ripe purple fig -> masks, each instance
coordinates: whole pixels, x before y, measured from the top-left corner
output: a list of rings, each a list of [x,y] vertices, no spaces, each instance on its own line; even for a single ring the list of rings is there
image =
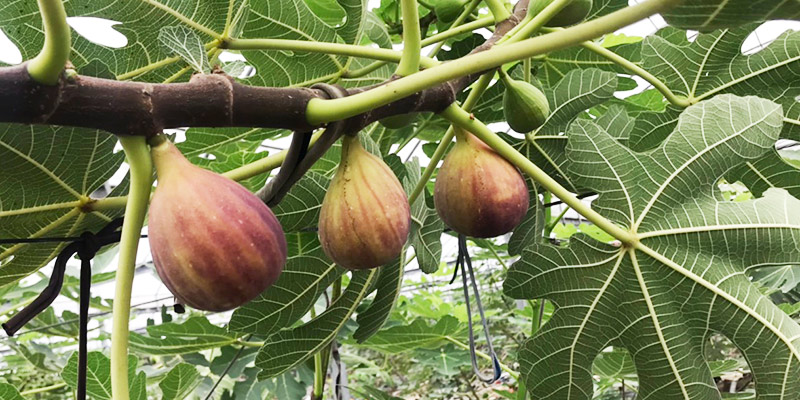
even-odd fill
[[[272,285],[279,277],[287,258],[287,244],[280,224],[270,209],[255,195],[239,184],[225,177],[191,164],[168,139],[152,146],[151,151],[158,178],[158,185],[150,205],[148,236],[155,266],[160,278],[180,302],[200,310],[221,311],[233,309],[250,301]]]
[[[381,266],[398,257],[409,235],[410,223],[410,211],[407,197],[400,183],[391,170],[382,160],[366,151],[361,145],[356,137],[345,136],[342,140],[342,154],[340,164],[323,200],[319,222],[319,236],[324,252],[340,266],[351,269],[366,269]]]
[[[476,238],[490,238],[510,232],[519,224],[526,213],[529,202],[529,195],[524,179],[515,167],[472,134],[456,128],[457,141],[450,153],[446,156],[437,176],[434,189],[434,201],[438,214],[446,224],[456,232]]]

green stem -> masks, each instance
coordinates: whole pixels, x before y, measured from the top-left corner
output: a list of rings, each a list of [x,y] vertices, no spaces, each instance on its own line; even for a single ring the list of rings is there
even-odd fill
[[[508,19],[511,15],[510,11],[506,7],[502,0],[484,0],[494,18],[495,23],[499,23]]]
[[[65,387],[67,385],[64,381],[60,383],[57,383],[49,386],[32,389],[20,392],[20,395],[27,396],[35,394],[48,392],[54,390]]]
[[[470,350],[470,347],[466,344],[450,336],[445,336],[444,339],[449,341],[459,347],[466,350]],[[506,371],[510,375],[516,380],[519,380],[519,374],[515,371],[506,365],[499,361],[498,362],[502,370]],[[476,349],[475,352],[476,355],[487,360],[491,362],[493,358],[487,354],[480,351]]]
[[[581,46],[611,61],[632,73],[640,77],[649,83],[656,89],[672,104],[679,107],[685,108],[691,105],[689,99],[684,96],[678,95],[670,90],[665,83],[640,66],[610,50],[592,41],[581,42]],[[546,31],[555,32],[564,28],[546,28]]]
[[[482,0],[472,0],[465,8],[459,16],[454,20],[450,26],[451,29],[460,26],[471,14],[480,2]],[[433,58],[441,49],[445,42],[442,40],[429,52],[428,57]],[[490,24],[494,24],[494,18],[490,18]],[[425,45],[423,42],[423,46]]]
[[[497,152],[552,193],[562,201],[609,234],[628,245],[635,243],[634,235],[605,218],[562,186],[527,158],[515,149],[482,123],[470,114],[453,104],[440,114],[455,125],[472,133]]]
[[[466,24],[453,27],[445,31],[436,34],[421,41],[421,48],[435,43],[440,43],[446,40],[464,33],[492,25],[493,21],[493,17],[485,17]],[[356,78],[366,75],[387,64],[387,61],[376,61],[362,68],[344,73],[342,77],[349,78]],[[431,58],[435,56],[436,52],[433,52],[427,56]]]
[[[390,62],[400,62],[402,53],[394,50],[347,44],[284,39],[229,39],[221,48],[232,50],[284,50],[320,53],[366,58]],[[424,67],[428,68],[439,64],[438,62],[426,57],[421,57],[419,63]]]
[[[113,317],[111,355],[111,380],[113,399],[118,400],[129,400],[128,371],[128,347],[131,294],[138,244],[146,213],[152,186],[152,163],[145,137],[141,136],[120,136],[119,139],[130,166],[130,190],[122,228],[121,239],[119,249],[119,260],[116,276],[116,285],[113,306]]]
[[[455,130],[451,125],[443,136],[433,154],[420,179],[409,196],[409,204],[413,204],[422,192],[425,186],[430,179],[439,162],[443,157],[447,149],[455,134]],[[466,111],[471,110],[477,103],[481,95],[485,92],[494,76],[494,71],[483,75],[477,80],[473,86],[462,107]]]
[[[323,399],[322,398],[324,392],[324,388],[326,373],[322,368],[322,353],[320,352],[314,355],[314,366],[315,368],[313,388],[313,400]]]
[[[315,355],[315,370],[314,393],[314,399],[321,399],[324,392],[325,381],[327,377],[327,373],[333,344],[332,342]],[[332,304],[341,296],[342,290],[342,278],[340,277],[334,281],[331,294],[331,299],[330,303]]]
[[[552,216],[551,208],[549,207],[545,207],[544,210],[544,218],[545,224],[549,224]],[[548,204],[552,202],[552,195],[549,191],[545,191],[542,196],[543,204]],[[549,236],[546,231],[545,234],[545,238],[549,237]]]
[[[417,72],[420,64],[421,33],[419,23],[417,0],[400,0],[402,12],[403,34],[403,50],[399,65],[395,73],[400,76],[407,76]]]
[[[38,3],[43,23],[45,39],[40,53],[28,63],[27,70],[33,80],[44,85],[53,85],[57,84],[68,60],[71,48],[70,29],[66,19],[66,14],[61,0],[39,0]]]
[[[504,46],[496,46],[489,50],[469,55],[448,63],[423,70],[411,76],[399,79],[358,94],[344,98],[324,100],[317,98],[311,99],[307,105],[306,114],[309,124],[316,126],[329,122],[351,117],[411,95],[424,89],[467,75],[495,68],[506,63],[569,47],[621,28],[657,13],[663,12],[681,0],[648,0],[638,4],[564,30],[524,40]]]
[[[557,14],[573,0],[555,0],[550,3],[541,11],[535,14],[529,14],[525,17],[530,19],[526,24],[520,24],[518,29],[514,31],[512,35],[508,35],[497,43],[499,44],[504,42],[507,43],[514,43],[529,38],[538,31]]]
[[[184,15],[172,8],[155,0],[141,0],[161,10],[167,14],[172,16],[187,26],[203,33],[216,39],[221,39],[222,35]]]
[[[562,220],[566,213],[570,208],[569,207],[565,207],[563,211],[561,212],[557,218],[553,220],[548,222],[548,224],[545,228],[544,234],[545,238],[549,238],[552,231],[558,223]]]

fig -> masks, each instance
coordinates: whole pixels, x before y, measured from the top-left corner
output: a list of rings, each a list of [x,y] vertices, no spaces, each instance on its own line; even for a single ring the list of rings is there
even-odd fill
[[[379,123],[383,126],[390,129],[400,129],[410,125],[414,119],[413,115],[401,114],[399,115],[395,115],[381,119]]]
[[[448,23],[453,21],[463,12],[468,0],[439,0],[434,7],[434,12],[437,18],[441,22]]]
[[[529,204],[529,195],[524,179],[514,166],[471,133],[456,128],[457,140],[453,148],[446,157],[438,173],[434,188],[434,205],[441,219],[456,232],[476,238],[489,238],[508,233],[516,227],[525,215]]]
[[[576,24],[584,20],[589,14],[593,6],[593,0],[573,0],[546,23],[546,26],[553,27],[563,27]],[[532,5],[532,10],[539,12],[552,2],[552,0],[537,0],[536,4]]]
[[[505,79],[505,90],[503,98],[503,109],[505,117],[509,125],[514,131],[522,133],[530,132],[540,127],[546,120],[550,112],[549,102],[543,92],[535,86],[525,81],[510,79]]]
[[[272,285],[281,273],[287,257],[287,243],[280,224],[270,209],[256,196],[235,181],[191,164],[169,140],[164,139],[158,143],[152,143],[151,151],[158,178],[158,184],[150,205],[148,236],[155,267],[160,278],[180,302],[200,310],[221,311],[233,309],[250,301]]]
[[[319,236],[325,254],[340,266],[351,269],[368,269],[383,265],[391,261],[399,255],[408,238],[410,226],[410,210],[407,197],[400,183],[391,170],[382,160],[366,151],[361,145],[357,137],[345,136],[342,140],[342,153],[340,163],[322,203],[319,220]]]

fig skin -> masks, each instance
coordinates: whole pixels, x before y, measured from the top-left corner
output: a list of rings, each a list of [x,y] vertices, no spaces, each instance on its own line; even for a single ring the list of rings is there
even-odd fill
[[[542,126],[547,119],[550,113],[549,103],[545,94],[535,86],[525,81],[510,79],[505,80],[506,87],[503,99],[503,107],[504,115],[510,127],[515,131],[521,133],[526,133],[534,130]]]
[[[211,311],[226,311],[247,303],[272,285],[279,277],[287,259],[287,244],[280,224],[270,209],[255,195],[239,184],[225,177],[191,164],[168,139],[150,148],[158,178],[158,185],[150,205],[148,236],[155,267],[162,281],[180,302],[197,309]]]
[[[434,7],[434,11],[439,21],[445,23],[453,22],[462,12],[468,1],[469,0],[439,0]]]
[[[434,188],[434,197],[435,207],[442,220],[454,231],[474,238],[491,238],[510,232],[519,224],[526,213],[529,203],[528,189],[523,178],[516,168],[492,149],[472,134],[456,128],[457,140],[453,148],[446,157],[438,173]]]
[[[342,159],[322,203],[319,221],[319,236],[325,254],[340,266],[350,269],[367,269],[382,266],[399,256],[408,238],[410,227],[410,210],[407,197],[400,183],[391,170],[382,160],[366,151],[361,145],[356,137],[346,136],[342,140]]]
[[[548,21],[546,26],[551,27],[564,27],[576,24],[582,22],[589,14],[593,6],[593,0],[573,0]],[[543,9],[554,0],[537,0],[536,3],[532,4],[532,9],[537,13]]]

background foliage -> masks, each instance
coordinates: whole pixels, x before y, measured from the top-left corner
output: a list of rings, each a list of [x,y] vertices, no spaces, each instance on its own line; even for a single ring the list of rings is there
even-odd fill
[[[647,251],[629,249],[562,207],[541,207],[553,198],[531,181],[531,207],[522,225],[509,237],[469,242],[498,355],[511,372],[491,387],[474,380],[466,347],[466,310],[458,283],[450,285],[456,243],[437,216],[428,190],[412,206],[412,234],[403,257],[375,271],[346,272],[325,257],[315,231],[321,202],[339,159],[338,145],[322,158],[274,210],[287,234],[290,258],[278,283],[254,301],[228,314],[191,311],[180,316],[158,302],[137,305],[133,311],[147,316],[147,326],[131,333],[129,379],[132,398],[211,398],[226,399],[303,399],[314,378],[313,355],[335,341],[340,368],[347,371],[344,389],[354,398],[379,399],[524,398],[523,384],[540,399],[619,398],[754,398],[754,375],[761,399],[800,398],[800,266],[800,152],[800,33],[788,31],[754,54],[743,54],[743,44],[763,20],[800,16],[798,2],[689,0],[664,16],[671,26],[645,38],[609,35],[594,42],[653,75],[690,104],[672,104],[652,86],[629,94],[639,84],[626,69],[582,45],[534,57],[528,72],[521,63],[507,66],[511,75],[542,87],[553,111],[543,127],[524,135],[504,131],[502,137],[573,193],[594,193],[592,207],[618,225],[637,231]],[[217,65],[250,86],[301,86],[330,81],[351,87],[375,84],[390,78],[395,66],[386,64],[362,75],[354,74],[372,60],[315,53],[267,50],[222,53],[216,38],[276,38],[390,47],[402,42],[398,4],[389,0],[370,10],[365,0],[153,1],[71,0],[65,3],[68,16],[112,19],[128,43],[120,48],[102,46],[75,32],[71,60],[79,74],[144,82],[182,82]],[[124,162],[113,135],[84,129],[0,124],[0,238],[68,237],[99,228],[122,213],[120,209],[87,212],[81,207],[91,198],[125,195],[125,179],[111,190],[105,185]],[[49,308],[14,338],[3,338],[0,399],[70,397],[77,380],[77,314]],[[368,150],[384,158],[410,193],[419,181],[424,166],[449,124],[434,114],[413,114],[407,127],[392,130],[376,123],[364,129],[360,138]],[[288,132],[268,129],[192,128],[178,133],[180,150],[194,163],[218,172],[226,172],[268,156]],[[4,319],[34,298],[46,283],[45,267],[63,246],[56,244],[0,245],[0,314]],[[92,300],[89,395],[95,399],[111,399],[108,356],[110,299],[99,296]],[[14,0],[0,8],[0,27],[27,60],[42,46],[41,21],[35,1]],[[501,80],[495,81],[472,112],[485,123],[503,122]],[[485,40],[480,34],[468,32],[447,40],[439,60],[456,60]],[[95,260],[94,284],[114,281],[113,248]],[[591,18],[624,8],[627,0],[595,0]],[[420,1],[427,36],[449,28],[430,16],[429,2]],[[71,269],[61,295],[77,301],[77,271]],[[268,175],[262,173],[241,183],[258,190]],[[342,295],[330,302],[333,282],[343,282]],[[428,157],[406,158],[415,145]],[[153,275],[152,265],[144,260],[141,272]]]

